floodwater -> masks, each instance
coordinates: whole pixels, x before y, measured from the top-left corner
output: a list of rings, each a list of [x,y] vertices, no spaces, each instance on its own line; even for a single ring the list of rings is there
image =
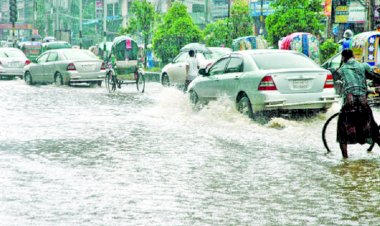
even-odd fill
[[[114,94],[108,94],[104,87],[89,88],[85,87],[27,86],[22,80],[0,81],[0,185],[0,225],[378,225],[380,221],[380,148],[376,146],[370,154],[364,149],[349,148],[349,160],[343,160],[338,149],[327,155],[321,140],[321,130],[328,117],[338,110],[340,106],[335,106],[326,113],[303,119],[292,119],[274,118],[268,122],[260,123],[246,118],[235,111],[232,103],[224,99],[211,103],[198,112],[192,109],[185,94],[174,88],[163,88],[159,83],[148,83],[144,94],[137,92],[135,86],[125,86]],[[380,113],[375,109],[375,118],[380,118]],[[328,134],[334,136],[334,130]]]

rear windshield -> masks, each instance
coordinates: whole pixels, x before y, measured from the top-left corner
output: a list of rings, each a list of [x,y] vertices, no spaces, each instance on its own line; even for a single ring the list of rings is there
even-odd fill
[[[295,53],[289,52],[272,52],[274,53],[252,54],[251,55],[251,56],[256,63],[257,67],[262,70],[275,69],[284,69],[305,68],[320,68],[320,66],[318,65],[313,61],[309,58],[303,55]]]
[[[63,52],[63,54],[67,60],[94,60],[92,59],[96,58],[92,53],[92,56],[89,52],[73,50],[69,50],[71,51],[67,51]]]
[[[9,49],[5,50],[0,50],[0,57],[25,57],[25,56],[22,51],[21,51],[17,49]]]

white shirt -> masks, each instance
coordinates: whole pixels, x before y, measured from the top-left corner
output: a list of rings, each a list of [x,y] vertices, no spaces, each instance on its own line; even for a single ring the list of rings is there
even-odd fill
[[[187,62],[189,64],[188,79],[188,80],[192,80],[196,78],[198,76],[198,72],[199,68],[198,70],[199,65],[198,61],[196,57],[188,57]]]

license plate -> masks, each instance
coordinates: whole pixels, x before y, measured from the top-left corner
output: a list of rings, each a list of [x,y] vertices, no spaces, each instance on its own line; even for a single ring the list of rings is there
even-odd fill
[[[94,69],[94,65],[82,65],[82,69],[85,71],[93,71]]]
[[[307,80],[294,80],[292,83],[294,89],[305,89],[309,87],[309,81]]]
[[[18,67],[18,62],[9,62],[8,65],[8,67]]]

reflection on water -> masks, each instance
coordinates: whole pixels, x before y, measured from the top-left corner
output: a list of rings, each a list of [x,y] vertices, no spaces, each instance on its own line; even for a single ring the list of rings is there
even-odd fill
[[[296,119],[274,118],[264,123],[250,120],[237,113],[232,102],[225,98],[211,103],[198,111],[194,111],[189,103],[187,94],[172,88],[164,88],[158,84],[148,83],[144,94],[137,93],[134,87],[123,87],[114,94],[108,94],[105,88],[87,88],[44,86],[25,86],[22,81],[1,81],[0,88],[5,95],[0,95],[0,113],[7,119],[0,122],[0,181],[2,188],[0,211],[0,221],[2,225],[231,225],[377,225],[380,220],[379,207],[380,203],[379,146],[371,152],[349,149],[350,159],[342,160],[340,152],[333,152],[327,155],[320,138],[323,122],[340,107],[335,106],[326,113],[307,118]],[[380,114],[375,109],[375,119]]]

